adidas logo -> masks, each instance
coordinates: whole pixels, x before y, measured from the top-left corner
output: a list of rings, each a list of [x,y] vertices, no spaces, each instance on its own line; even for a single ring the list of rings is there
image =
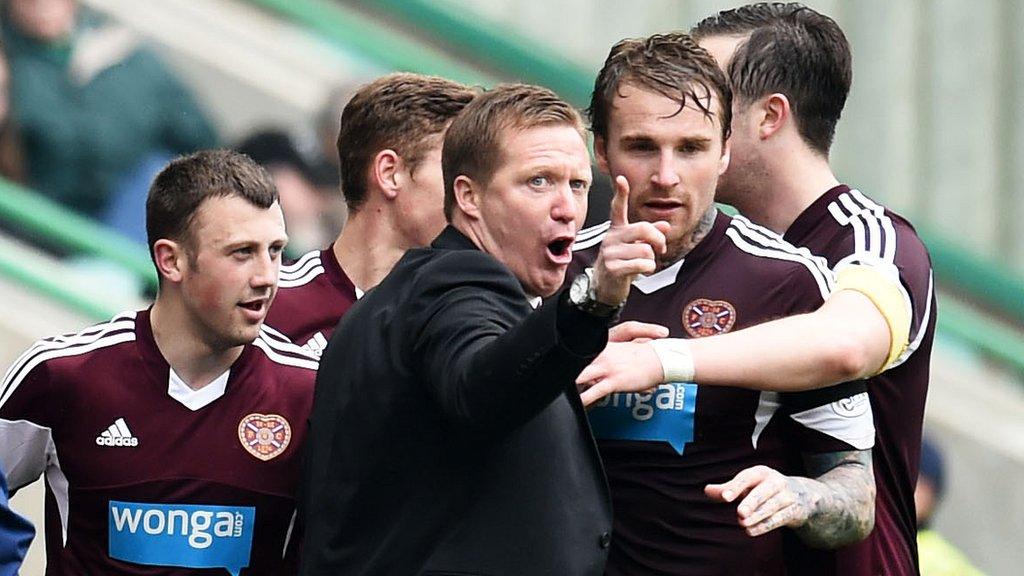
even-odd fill
[[[139,440],[131,434],[125,422],[124,418],[119,418],[97,437],[95,441],[97,445],[104,446],[133,447],[139,445]]]
[[[321,357],[324,349],[327,345],[328,342],[322,332],[318,332],[308,340],[302,347],[304,349],[318,357]]]

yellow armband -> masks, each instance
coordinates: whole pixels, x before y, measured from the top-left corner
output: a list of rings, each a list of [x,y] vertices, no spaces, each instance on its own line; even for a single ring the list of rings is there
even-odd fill
[[[864,295],[871,300],[887,322],[890,331],[891,341],[888,357],[877,373],[885,371],[896,361],[908,346],[911,320],[911,313],[903,292],[895,281],[875,266],[867,265],[851,265],[843,268],[837,273],[837,291],[846,290],[854,290]]]

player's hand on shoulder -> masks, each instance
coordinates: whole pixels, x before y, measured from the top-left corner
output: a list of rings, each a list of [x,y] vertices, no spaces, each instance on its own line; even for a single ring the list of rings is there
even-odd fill
[[[600,251],[595,263],[594,272],[596,297],[602,303],[616,305],[624,302],[629,293],[631,283],[637,274],[649,274],[656,270],[656,257],[666,250],[666,233],[669,227],[667,222],[640,222],[630,223],[627,216],[628,208],[629,184],[625,177],[620,175],[615,180],[616,191],[611,203],[610,218],[610,227],[602,242]]]
[[[713,500],[728,503],[738,502],[737,509],[738,521],[750,536],[760,536],[783,526],[797,528],[806,523],[814,507],[815,492],[808,489],[806,478],[787,476],[767,466],[759,465],[740,471],[734,478],[723,484],[710,484],[705,487],[705,494]]]

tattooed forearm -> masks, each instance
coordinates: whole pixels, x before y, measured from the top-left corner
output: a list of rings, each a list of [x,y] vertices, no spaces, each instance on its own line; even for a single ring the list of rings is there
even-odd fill
[[[790,478],[801,485],[796,490],[798,499],[803,499],[809,513],[805,523],[795,530],[801,539],[810,546],[820,548],[835,548],[861,540],[869,534],[874,525],[875,497],[876,492],[870,450],[861,450],[812,455],[805,455],[805,464],[809,475],[816,478]]]

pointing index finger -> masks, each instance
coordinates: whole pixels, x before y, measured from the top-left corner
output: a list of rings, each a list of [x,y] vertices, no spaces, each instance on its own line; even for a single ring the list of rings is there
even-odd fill
[[[614,179],[615,193],[610,204],[610,224],[614,227],[624,226],[628,224],[628,210],[629,184],[625,176],[619,175]]]

